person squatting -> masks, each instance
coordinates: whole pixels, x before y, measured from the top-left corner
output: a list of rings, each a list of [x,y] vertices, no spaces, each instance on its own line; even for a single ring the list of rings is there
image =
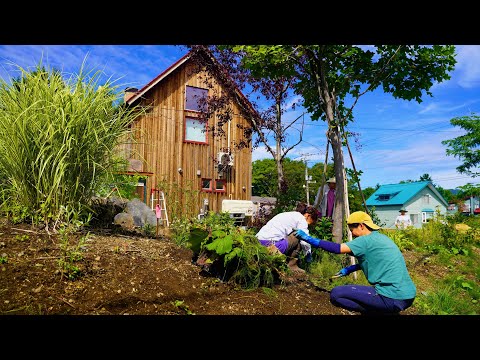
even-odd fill
[[[371,286],[365,285],[340,285],[333,288],[330,293],[330,301],[335,306],[363,314],[397,314],[411,306],[416,296],[416,288],[408,272],[403,255],[392,239],[376,231],[381,228],[374,223],[369,215],[361,210],[350,214],[346,221],[354,239],[346,243],[336,243],[315,238],[310,236],[302,229],[295,230],[293,234],[301,240],[307,242],[312,246],[336,254],[349,254],[356,258],[358,263],[345,267],[338,272],[336,276],[345,276],[355,271],[362,270],[367,280]]]

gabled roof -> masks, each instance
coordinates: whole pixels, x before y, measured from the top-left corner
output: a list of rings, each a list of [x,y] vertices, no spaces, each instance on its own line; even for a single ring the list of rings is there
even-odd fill
[[[167,77],[178,68],[186,62],[192,57],[193,53],[194,52],[190,51],[160,74],[152,80],[128,99],[127,98],[126,105],[131,105],[138,100],[143,96],[151,89]],[[257,111],[255,110],[250,102],[238,88],[234,86],[237,94],[239,95],[240,99],[249,110],[253,113],[258,115]],[[221,66],[211,54],[207,54],[208,58],[217,66]],[[226,74],[227,78],[231,79],[228,74]]]
[[[130,105],[139,99],[147,92],[157,84],[160,82],[175,70],[187,61],[190,56],[190,52],[185,55],[152,80],[141,89],[138,91],[125,102]]]
[[[445,206],[449,206],[447,202],[439,192],[435,188],[430,181],[418,181],[420,182],[415,182],[381,185],[366,201],[366,206],[375,206],[375,207],[388,205],[391,206],[401,206],[405,204],[422,190],[428,187],[439,199]]]

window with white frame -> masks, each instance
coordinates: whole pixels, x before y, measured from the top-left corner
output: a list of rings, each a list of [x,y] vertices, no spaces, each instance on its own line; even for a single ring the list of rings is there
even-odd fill
[[[426,223],[430,221],[434,216],[434,212],[433,212],[427,211],[429,212],[422,212],[422,223]]]

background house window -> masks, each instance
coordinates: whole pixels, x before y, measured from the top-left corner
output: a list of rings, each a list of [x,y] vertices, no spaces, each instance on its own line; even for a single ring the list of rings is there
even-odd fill
[[[425,204],[429,204],[430,202],[430,195],[428,194],[424,195],[423,196],[423,203]]]
[[[185,117],[185,141],[201,143],[207,143],[207,133],[206,126],[205,122],[199,120],[195,118],[189,117]]]
[[[422,211],[422,223],[426,223],[433,219],[434,215],[434,212],[432,211]]]
[[[208,94],[208,89],[206,89],[190,86],[186,86],[186,102],[185,109],[193,111],[206,111],[206,101]]]
[[[394,192],[396,193],[379,194],[377,196],[376,200],[381,201],[387,201],[391,199],[399,193],[400,192]]]

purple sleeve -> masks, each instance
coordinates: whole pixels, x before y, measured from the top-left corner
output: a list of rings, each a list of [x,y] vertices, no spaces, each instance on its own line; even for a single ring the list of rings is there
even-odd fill
[[[322,240],[319,240],[318,248],[320,248],[326,251],[337,254],[340,254],[340,246],[341,244],[334,242]]]
[[[351,273],[357,271],[361,269],[360,265],[357,263],[352,265],[351,265],[347,267],[346,268],[349,275]]]

